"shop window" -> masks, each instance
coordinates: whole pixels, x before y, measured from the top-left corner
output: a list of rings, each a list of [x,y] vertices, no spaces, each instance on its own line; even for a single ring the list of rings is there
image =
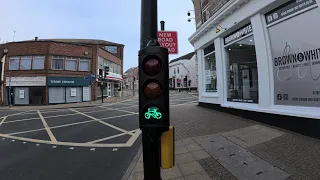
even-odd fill
[[[77,71],[77,66],[78,58],[71,57],[67,57],[66,60],[66,68],[65,68],[66,70]]]
[[[232,44],[226,47],[228,57],[227,66],[227,76],[228,92],[228,96],[227,100],[230,101],[239,102],[258,103],[258,82],[257,61],[256,56],[255,45],[253,36],[250,36],[242,40]]]
[[[64,57],[62,56],[53,56],[52,61],[52,69],[57,70],[63,70],[64,68]]]
[[[179,67],[177,67],[177,72],[179,75]]]
[[[109,65],[109,72],[113,73],[114,71],[114,63],[110,62]]]
[[[15,56],[16,57],[10,57],[10,63],[9,70],[19,70],[19,57]]]
[[[44,69],[44,66],[45,56],[33,56],[32,67],[33,71],[34,70]]]
[[[31,56],[22,56],[20,62],[20,70],[30,70],[31,68]]]
[[[176,68],[174,68],[174,74],[176,74]]]
[[[206,92],[217,92],[217,84],[216,67],[216,62],[215,53],[208,54],[210,55],[205,56],[205,74],[206,88]]]
[[[85,58],[81,58],[80,61],[79,66],[79,70],[82,71],[90,71],[90,60]]]

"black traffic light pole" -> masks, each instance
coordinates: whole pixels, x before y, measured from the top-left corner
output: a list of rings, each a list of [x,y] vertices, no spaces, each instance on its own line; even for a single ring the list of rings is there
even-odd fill
[[[144,180],[161,180],[161,173],[160,169],[161,161],[161,140],[160,142],[161,133],[151,133],[146,131],[142,131],[143,150],[144,176]],[[158,26],[157,13],[157,0],[141,0],[141,27],[140,48],[142,49],[146,47],[151,44],[158,44],[157,39]]]

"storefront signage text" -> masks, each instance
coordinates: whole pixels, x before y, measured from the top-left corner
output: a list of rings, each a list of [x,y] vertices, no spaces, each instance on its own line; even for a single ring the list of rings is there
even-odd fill
[[[284,18],[290,15],[295,13],[312,6],[316,4],[316,0],[291,0],[291,1],[284,5],[284,6],[270,12],[266,14],[266,20],[267,24],[270,24],[279,21]]]
[[[84,79],[83,77],[48,77],[48,86],[79,86],[89,86],[89,81]]]
[[[250,24],[248,25],[247,25],[239,30],[238,30],[230,35],[224,38],[225,44],[229,44],[229,43],[237,40],[253,32],[252,25]]]
[[[46,77],[44,76],[37,76],[35,77],[6,77],[6,86],[17,86],[21,87],[36,86],[46,86]]]

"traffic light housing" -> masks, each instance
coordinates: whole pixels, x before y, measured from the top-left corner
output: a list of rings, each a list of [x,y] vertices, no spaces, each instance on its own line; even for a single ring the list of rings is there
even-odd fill
[[[139,117],[139,121],[141,130],[153,133],[160,133],[168,131],[170,123],[169,116],[169,77],[168,54],[168,49],[158,46],[149,46],[139,51]]]
[[[187,81],[188,83],[188,79],[186,75],[184,78],[184,86],[187,87],[188,86]]]
[[[103,78],[103,70],[101,69],[99,69],[98,78],[101,79]]]
[[[103,67],[105,68],[105,79],[108,74],[109,76],[109,67],[107,66]]]

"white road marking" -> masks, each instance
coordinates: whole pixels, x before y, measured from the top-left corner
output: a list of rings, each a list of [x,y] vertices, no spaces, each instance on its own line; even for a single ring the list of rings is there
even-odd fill
[[[90,144],[91,144],[103,141],[111,139],[122,136],[127,135],[127,133],[120,133],[122,134],[118,134],[113,136],[106,137],[101,139],[93,140],[95,141],[86,142]],[[132,133],[133,133],[137,130],[132,130],[134,131],[129,131]]]
[[[22,119],[17,120],[9,121],[4,122],[4,124],[17,122],[24,121],[37,120],[41,119],[38,117],[34,118]]]
[[[51,140],[51,141],[56,142],[57,142],[57,141],[50,128],[42,115],[38,109],[37,112],[39,114],[40,118],[41,119],[44,126]]]
[[[40,144],[36,144],[36,146],[40,146]]]
[[[113,148],[112,152],[113,151],[117,151],[118,149],[117,148]]]
[[[28,143],[24,141],[23,144],[24,144]]]
[[[68,149],[73,150],[74,150],[74,147],[71,147]]]
[[[128,111],[114,108],[110,108],[102,106],[102,107],[107,109],[112,110],[123,112],[134,114],[137,114],[138,116],[139,113]]]
[[[117,108],[121,110],[124,109],[134,107],[138,107],[138,105],[136,104],[134,105],[121,108]]]
[[[87,123],[93,122],[97,122],[94,120],[86,120],[88,121],[84,121],[73,123],[67,124],[56,126],[50,127],[50,129],[54,129],[64,127],[76,125]],[[40,131],[45,130],[45,128],[41,128],[39,129],[31,130],[18,132],[7,134],[10,135],[15,135],[25,133]],[[132,114],[124,114],[126,115],[122,115],[110,117],[103,118],[100,120],[110,119],[122,117],[134,115]]]
[[[133,135],[132,133],[118,127],[111,124],[105,122],[101,120],[91,116],[75,110],[73,109],[69,109],[80,114],[96,121],[107,126],[117,130],[128,134]]]
[[[5,140],[5,138],[2,138],[2,140]]]
[[[0,127],[2,125],[8,116],[4,116],[1,121],[0,123]]]
[[[63,142],[59,142],[59,141],[54,143],[51,141],[35,139],[19,137],[15,136],[11,136],[6,134],[0,134],[1,137],[4,137],[12,139],[37,143],[47,144],[56,145],[66,146],[81,147],[94,147],[98,148],[113,147],[111,148],[118,147],[131,147],[126,144],[120,143],[122,144],[95,144],[81,143]]]
[[[10,141],[15,142],[14,138],[13,140]]]
[[[95,151],[95,148],[91,148],[90,151]]]
[[[133,144],[137,139],[142,132],[140,129],[137,129],[133,136],[128,140],[126,144],[127,144],[130,148]]]
[[[18,115],[27,114],[29,114],[27,113],[34,110],[28,110],[30,111],[26,111],[13,114],[9,115],[6,116],[8,117]],[[36,112],[31,113],[34,114]]]
[[[169,105],[172,106],[177,106],[188,105],[198,103],[198,101],[191,101],[191,102],[179,104]]]
[[[52,146],[52,148],[57,148],[57,146]]]

